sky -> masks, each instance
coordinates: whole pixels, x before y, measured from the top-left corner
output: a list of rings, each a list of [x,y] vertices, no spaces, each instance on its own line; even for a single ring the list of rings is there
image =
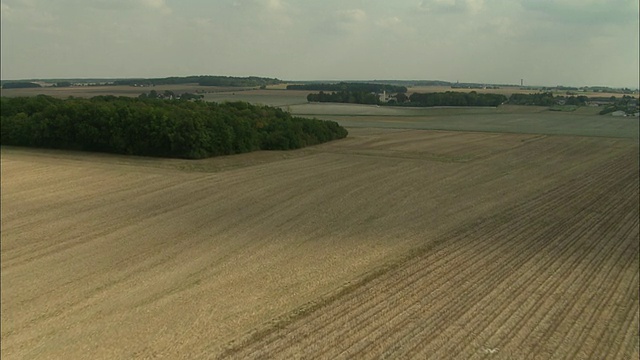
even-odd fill
[[[639,87],[639,0],[209,0],[1,0],[0,78],[4,80],[29,79],[158,77],[197,75],[262,76],[290,80],[352,80],[413,79],[505,84],[541,85]]]

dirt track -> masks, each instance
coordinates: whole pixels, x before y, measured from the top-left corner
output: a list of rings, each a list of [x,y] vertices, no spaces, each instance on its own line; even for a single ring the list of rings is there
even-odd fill
[[[620,358],[638,353],[637,141],[619,139],[356,129],[348,139],[300,151],[186,162],[2,148],[2,358],[52,358],[211,357],[231,347],[229,354],[240,357],[264,354],[285,358],[307,351],[308,356],[401,355],[484,356],[482,347],[499,349],[495,356],[566,354],[606,353]],[[298,318],[295,310],[315,302],[325,306]],[[381,276],[357,286],[363,278],[375,271]],[[273,319],[284,319],[281,330],[273,331]]]

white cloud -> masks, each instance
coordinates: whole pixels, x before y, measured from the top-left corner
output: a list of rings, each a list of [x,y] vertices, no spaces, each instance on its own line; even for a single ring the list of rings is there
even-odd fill
[[[525,78],[531,83],[545,84],[560,81],[576,84],[608,83],[630,86],[638,77],[638,0],[352,0],[325,0],[320,2],[285,0],[0,0],[2,13],[2,75],[13,78],[73,76],[87,77],[160,76],[196,74],[263,75],[287,79],[388,78],[414,78],[489,82]],[[403,59],[403,66],[389,66],[386,60],[392,54]],[[559,80],[561,69],[568,66],[576,69]]]
[[[515,24],[513,19],[508,17],[494,17],[489,20],[486,25],[485,29],[489,29],[491,34],[500,36],[504,38],[508,38],[515,37],[521,31],[519,27]]]
[[[444,12],[454,13],[477,12],[483,9],[484,5],[484,0],[421,0],[418,5],[419,10],[433,13]]]
[[[377,25],[384,28],[393,28],[401,24],[402,23],[401,19],[395,16],[392,17],[384,18],[376,22]]]
[[[537,15],[539,20],[545,20],[557,23],[572,23],[589,25],[593,26],[603,24],[621,24],[638,23],[639,4],[638,0],[582,0],[578,1],[574,0],[557,1],[547,0],[521,0],[520,2],[523,9],[529,12],[533,15]]]
[[[167,14],[171,13],[172,9],[168,6],[164,0],[57,0],[56,3],[66,3],[68,7],[72,7],[74,10],[86,12],[88,10],[109,11],[125,13],[131,11],[150,10],[156,12]],[[57,8],[61,8],[59,5]]]
[[[144,7],[155,10],[163,14],[168,14],[172,13],[172,9],[166,4],[164,0],[141,0],[141,3]]]
[[[136,8],[136,3],[131,1],[123,0],[74,0],[76,6],[81,7],[87,7],[100,10],[111,10],[115,11],[130,10]]]
[[[0,3],[0,14],[2,19],[6,20],[10,18],[12,11],[12,10],[8,5],[4,3]]]
[[[420,7],[427,9],[431,7],[455,7],[457,2],[456,0],[422,0],[420,3]]]
[[[335,14],[338,21],[346,23],[358,23],[366,21],[367,16],[365,11],[361,9],[349,9],[347,10],[338,10]]]
[[[13,4],[11,6],[16,8],[21,7],[35,8],[38,4],[38,0],[15,0],[10,2]]]
[[[43,6],[39,6],[33,1],[21,1],[9,6],[6,2],[1,3],[2,20],[11,23],[21,26],[32,31],[47,32],[54,32],[53,26],[57,20],[57,16]]]
[[[284,31],[294,24],[295,12],[294,7],[290,6],[283,0],[246,0],[242,1],[234,1],[220,6],[228,9],[227,13],[223,15],[224,17],[216,20],[222,23],[230,23],[246,32],[253,33],[257,31],[262,35],[272,29],[278,32]],[[212,16],[221,15],[213,12]],[[213,5],[212,8],[221,9]]]
[[[323,15],[318,15],[317,21],[316,25],[317,29],[316,33],[321,33],[326,35],[342,37],[350,35],[354,35],[363,33],[367,26],[367,13],[361,9],[339,9],[341,10],[336,10],[329,14]]]
[[[484,0],[467,0],[466,3],[467,9],[473,13],[476,13],[484,9]]]
[[[267,8],[274,10],[279,10],[283,8],[284,6],[282,1],[280,0],[266,0],[266,4]]]
[[[403,39],[409,39],[415,35],[415,29],[407,25],[400,17],[396,16],[382,18],[376,21],[375,24],[380,32],[381,32],[378,37],[383,39],[388,38],[386,41],[396,42]],[[390,43],[385,45],[390,46]]]

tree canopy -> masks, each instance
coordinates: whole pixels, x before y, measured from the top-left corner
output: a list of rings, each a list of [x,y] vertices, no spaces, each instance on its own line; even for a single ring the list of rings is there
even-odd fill
[[[520,105],[528,105],[551,106],[556,104],[556,100],[551,92],[540,92],[542,93],[524,94],[518,94],[516,93],[511,95],[508,101],[509,104]]]
[[[523,94],[512,94],[508,100],[508,104],[523,105],[552,106],[558,104],[581,106],[586,104],[589,99],[587,96],[582,95],[574,96],[575,95],[567,96],[555,96],[550,92],[539,92],[541,93]]]
[[[281,150],[294,149],[346,137],[348,132],[335,122],[295,117],[279,108],[253,105],[243,102],[215,103],[169,100],[143,99],[109,96],[103,96],[86,99],[72,98],[65,100],[40,95],[35,97],[0,98],[1,145],[10,145],[79,150],[150,156],[184,158],[194,159],[260,150]]]
[[[369,83],[353,83],[342,82],[338,83],[320,83],[298,84],[288,85],[286,90],[300,90],[342,92],[361,92],[380,93],[384,91],[391,93],[406,92],[407,88],[404,86],[391,85],[387,84]]]
[[[29,88],[38,88],[42,87],[41,85],[36,83],[30,82],[7,82],[2,85],[3,90],[4,89],[8,89]]]
[[[321,91],[315,95],[314,93],[308,94],[307,99],[310,102],[324,102],[347,103],[370,104],[378,104],[379,102],[378,96],[376,94],[367,92],[358,92],[342,91],[329,93],[325,93]]]
[[[113,85],[144,85],[148,86],[153,85],[164,85],[187,84],[191,84],[196,83],[202,86],[218,86],[241,87],[257,87],[265,85],[271,85],[283,83],[280,79],[272,78],[257,77],[253,76],[247,77],[213,76],[205,75],[203,76],[169,77],[165,78],[151,78],[123,79],[113,81]]]
[[[447,91],[448,92],[422,93],[413,93],[408,97],[402,92],[398,93],[388,102],[381,102],[379,98],[375,93],[342,91],[329,93],[325,93],[321,91],[318,93],[312,93],[307,96],[307,100],[311,102],[327,102],[348,103],[371,104],[419,107],[448,106],[498,106],[508,100],[507,97],[499,94],[479,94],[474,91],[468,93]]]
[[[409,96],[410,102],[405,104],[409,106],[425,107],[440,106],[489,106],[496,107],[507,101],[507,97],[500,94],[492,94],[476,93],[474,90],[468,93],[464,92],[458,92],[449,91],[445,92],[425,93],[414,93]]]

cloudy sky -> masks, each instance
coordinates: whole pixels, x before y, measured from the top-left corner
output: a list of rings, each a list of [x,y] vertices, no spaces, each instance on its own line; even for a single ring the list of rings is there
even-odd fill
[[[528,85],[604,85],[638,88],[639,74],[639,0],[209,0],[1,0],[1,79],[149,77],[197,75],[266,76],[289,80],[324,80],[417,79],[516,84],[523,78]]]

